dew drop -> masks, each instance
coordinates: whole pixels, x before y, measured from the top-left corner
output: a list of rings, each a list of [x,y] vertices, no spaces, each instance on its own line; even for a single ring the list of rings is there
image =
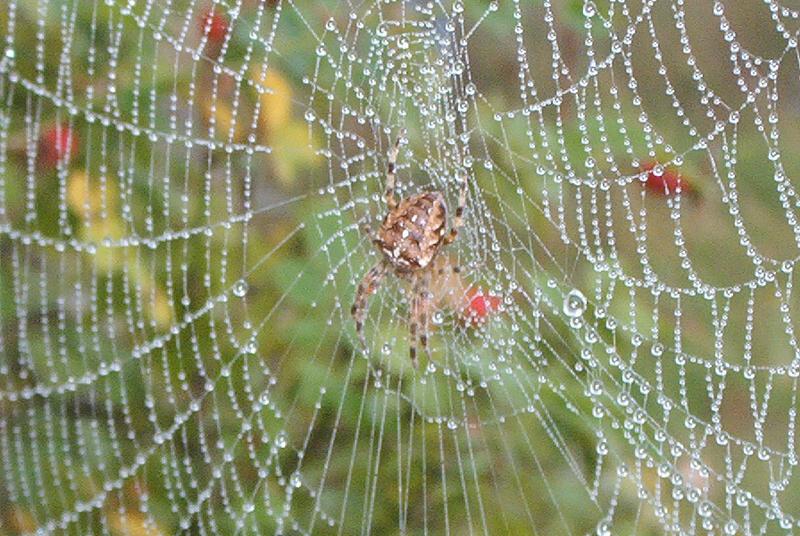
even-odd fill
[[[730,520],[725,524],[724,529],[724,531],[726,535],[735,535],[738,529],[738,525],[736,521],[732,520]]]
[[[290,478],[290,484],[295,488],[300,488],[302,484],[302,481],[299,472],[295,471],[296,472],[293,472]]]
[[[576,289],[573,289],[565,296],[562,309],[565,315],[571,318],[576,318],[581,316],[585,312],[587,305],[587,301],[582,292]]]
[[[239,280],[234,284],[233,288],[233,292],[235,296],[239,297],[243,297],[247,294],[248,288],[248,283],[244,280]]]

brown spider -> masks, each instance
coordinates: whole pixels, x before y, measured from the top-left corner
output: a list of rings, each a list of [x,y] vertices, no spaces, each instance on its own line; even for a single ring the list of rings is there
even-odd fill
[[[467,185],[466,175],[462,175],[459,196],[459,202],[451,229],[446,233],[447,217],[447,208],[444,196],[440,191],[423,192],[403,199],[398,203],[394,194],[396,178],[395,169],[400,143],[406,131],[402,131],[388,155],[387,181],[384,199],[389,209],[377,233],[366,227],[366,233],[384,257],[370,269],[359,284],[351,310],[355,322],[357,334],[363,348],[367,347],[363,331],[363,321],[366,314],[369,296],[377,291],[383,278],[391,271],[397,276],[411,283],[413,294],[409,300],[410,356],[413,366],[417,366],[416,356],[418,331],[423,348],[427,351],[427,327],[430,296],[429,288],[434,261],[442,247],[454,241],[463,222],[463,213],[466,201]]]

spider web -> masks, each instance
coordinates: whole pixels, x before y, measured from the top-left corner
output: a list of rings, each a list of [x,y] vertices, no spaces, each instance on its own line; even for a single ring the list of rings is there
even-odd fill
[[[11,0],[0,14],[0,435],[0,532],[13,534],[452,533],[610,534],[637,533],[789,533],[799,524],[795,437],[798,357],[792,288],[800,231],[795,173],[798,10],[775,2],[604,1],[588,2],[240,2],[212,4],[230,25],[217,44],[197,26],[209,4],[197,1]],[[370,300],[366,353],[358,345],[349,312],[357,283],[380,256],[359,229],[381,221],[388,149],[403,127],[408,130],[398,158],[398,193],[440,190],[455,207],[460,169],[470,177],[465,226],[438,261],[431,294],[430,348],[415,371],[408,358],[408,286],[392,276]],[[500,303],[481,324],[466,316],[476,289]],[[67,142],[48,171],[42,136],[51,123]],[[299,183],[283,188],[275,181],[288,157]],[[285,100],[299,129],[277,129]]]

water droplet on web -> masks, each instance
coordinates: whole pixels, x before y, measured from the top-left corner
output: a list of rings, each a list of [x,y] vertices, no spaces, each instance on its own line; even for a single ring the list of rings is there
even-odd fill
[[[706,500],[702,502],[698,508],[698,512],[701,517],[710,517],[713,512],[713,507],[712,503]]]
[[[573,289],[565,296],[562,309],[563,313],[570,318],[576,318],[581,316],[585,312],[587,305],[587,301],[582,292],[576,289]]]
[[[302,481],[299,472],[295,471],[296,472],[293,472],[290,478],[290,484],[295,488],[300,488],[302,484]]]
[[[738,524],[735,520],[730,520],[725,524],[724,529],[726,535],[734,535],[737,533],[738,529]]]
[[[603,384],[598,380],[594,380],[590,385],[589,390],[590,394],[595,396],[599,396],[603,391]]]
[[[247,294],[248,288],[248,283],[244,280],[239,280],[234,284],[233,288],[233,292],[235,296],[239,297],[243,297]]]

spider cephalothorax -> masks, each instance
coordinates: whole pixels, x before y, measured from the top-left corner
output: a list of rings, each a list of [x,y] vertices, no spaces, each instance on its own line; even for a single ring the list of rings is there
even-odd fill
[[[396,160],[402,135],[396,142],[389,154],[386,189],[384,199],[389,209],[377,233],[366,230],[372,241],[383,255],[381,261],[369,270],[359,285],[351,312],[355,320],[357,333],[362,344],[366,348],[366,343],[363,333],[363,323],[369,295],[376,292],[384,276],[390,272],[410,282],[413,290],[410,297],[409,328],[411,337],[410,352],[412,362],[416,367],[416,343],[418,332],[423,348],[427,348],[427,320],[430,296],[429,287],[433,262],[440,250],[455,239],[462,224],[462,215],[466,200],[467,183],[465,177],[461,177],[461,186],[458,205],[452,227],[447,231],[447,208],[444,195],[436,190],[412,195],[397,202],[394,195]]]

